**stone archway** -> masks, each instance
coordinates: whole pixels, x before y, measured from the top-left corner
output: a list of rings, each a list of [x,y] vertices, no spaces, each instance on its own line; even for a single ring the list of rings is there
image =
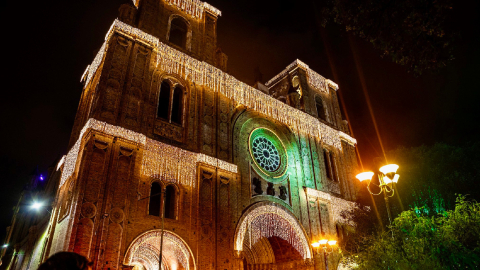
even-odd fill
[[[310,269],[312,265],[312,254],[306,234],[304,230],[294,215],[286,208],[276,203],[270,202],[260,202],[253,205],[242,215],[237,226],[234,242],[234,248],[237,254],[243,254],[243,259],[244,269]]]
[[[137,269],[142,270],[159,270],[159,260],[160,240],[161,230],[151,230],[142,234],[132,241],[126,253],[123,264],[133,266]],[[196,268],[192,252],[186,243],[177,234],[165,230],[163,242],[162,269],[165,270],[196,270]]]

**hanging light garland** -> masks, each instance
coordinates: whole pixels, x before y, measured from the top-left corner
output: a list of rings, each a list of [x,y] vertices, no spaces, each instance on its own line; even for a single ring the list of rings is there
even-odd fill
[[[304,232],[293,215],[293,214],[281,208],[276,205],[266,204],[257,207],[250,211],[240,225],[237,231],[238,233],[235,244],[235,250],[242,251],[245,244],[252,246],[261,239],[276,236],[288,242],[302,255],[304,259],[312,258],[308,242]]]
[[[127,251],[126,260],[125,259],[126,264],[131,265],[139,263],[147,267],[152,267],[151,270],[155,270],[158,269],[159,255],[161,234],[161,230],[154,230],[146,233],[135,239]],[[183,269],[189,269],[189,260],[191,256],[190,250],[182,240],[176,235],[168,231],[164,231],[163,246],[169,244],[168,252],[172,254],[175,259],[182,265]]]
[[[135,132],[121,127],[112,125],[90,118],[82,129],[78,139],[72,148],[65,157],[64,167],[61,178],[60,185],[61,187],[69,177],[73,175],[76,167],[81,142],[86,131],[90,129],[105,133],[106,134],[132,141],[140,145],[144,146],[144,153],[142,163],[142,170],[143,175],[153,178],[162,178],[191,187],[195,187],[196,171],[196,166],[198,162],[205,163],[230,172],[237,173],[238,169],[236,165],[230,163],[201,153],[197,153],[189,151],[153,140],[140,133]]]
[[[306,192],[307,196],[313,197],[329,203],[331,211],[333,218],[334,223],[340,222],[341,223],[347,223],[350,221],[343,219],[341,213],[344,211],[348,211],[353,209],[358,206],[353,202],[349,201],[333,196],[329,193],[314,189],[310,188],[306,188]],[[350,225],[355,226],[352,222]]]
[[[319,138],[326,144],[341,149],[341,140],[346,140],[349,144],[356,145],[356,140],[344,132],[336,130],[303,111],[298,110],[238,80],[232,76],[209,64],[198,60],[162,43],[155,37],[116,19],[106,37],[106,42],[96,57],[93,63],[88,67],[87,84],[95,73],[103,59],[108,41],[114,32],[119,32],[140,40],[152,46],[156,52],[156,60],[158,68],[168,73],[178,74],[185,79],[193,81],[223,95],[237,103],[241,104],[281,122],[297,131]],[[327,86],[330,82],[312,70],[303,62],[296,60],[285,70],[266,84],[271,84],[289,70],[296,66],[307,70],[308,81],[311,86],[322,91],[328,91]]]

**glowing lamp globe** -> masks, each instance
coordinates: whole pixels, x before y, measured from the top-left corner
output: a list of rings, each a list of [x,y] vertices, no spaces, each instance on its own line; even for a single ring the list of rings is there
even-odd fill
[[[395,164],[389,164],[384,166],[379,169],[383,174],[388,175],[386,174],[396,173],[397,169],[398,171],[399,166]]]
[[[32,208],[36,210],[37,210],[43,206],[43,204],[39,202],[34,202],[31,207]]]
[[[320,245],[324,245],[327,244],[328,240],[327,239],[323,239],[318,242]]]
[[[316,248],[320,246],[320,243],[318,242],[314,242],[316,243],[312,243],[312,245],[315,249]]]
[[[359,174],[358,175],[357,173],[356,178],[360,180],[360,182],[364,181],[366,180],[371,181],[372,178],[374,174],[373,172],[364,172]]]
[[[395,174],[395,175],[392,181],[395,183],[397,183],[400,176],[398,175],[400,174]]]
[[[384,179],[383,180],[385,184],[389,184],[393,182],[394,181],[387,176],[386,176],[382,178]]]
[[[328,243],[331,247],[332,246],[336,245],[337,241],[335,240],[332,240],[328,241]]]

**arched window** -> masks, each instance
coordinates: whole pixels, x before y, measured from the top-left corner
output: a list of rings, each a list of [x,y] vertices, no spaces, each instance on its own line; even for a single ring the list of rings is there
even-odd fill
[[[181,125],[183,117],[183,103],[184,99],[183,88],[180,84],[173,87],[172,85],[168,80],[164,80],[161,85],[160,90],[159,96],[157,113],[157,117],[166,120],[170,123],[173,123]],[[173,88],[173,91],[171,89]]]
[[[174,44],[184,49],[186,48],[188,26],[185,20],[182,18],[176,17],[178,18],[174,18],[172,21],[171,20],[169,41]]]
[[[156,182],[153,182],[151,186],[150,192],[149,209],[148,208],[149,215],[156,216],[160,216],[161,196],[161,188],[162,190],[160,183]]]
[[[325,121],[326,121],[326,116],[325,109],[324,107],[322,98],[318,95],[316,95],[315,100],[317,112],[319,118]]]
[[[160,118],[167,119],[168,121],[169,115],[170,93],[170,85],[167,81],[163,81],[161,85],[159,96],[158,106],[157,115]]]
[[[176,86],[174,90],[172,104],[171,121],[178,124],[181,124],[182,112],[183,108],[183,90],[178,86]]]
[[[324,163],[327,176],[327,178],[333,181],[337,181],[336,170],[335,166],[335,162],[333,154],[329,151],[325,149],[324,149],[323,153],[324,159]]]
[[[165,193],[165,218],[174,219],[176,218],[176,190],[174,186],[169,184],[166,188]]]

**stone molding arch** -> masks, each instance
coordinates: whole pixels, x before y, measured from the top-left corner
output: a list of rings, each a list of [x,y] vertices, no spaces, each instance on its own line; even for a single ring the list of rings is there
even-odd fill
[[[289,228],[273,229],[267,228],[261,232],[256,232],[258,240],[263,237],[274,236],[281,238],[289,242],[303,257],[303,259],[311,259],[313,258],[307,235],[305,231],[295,215],[286,208],[276,203],[264,201],[251,205],[243,214],[239,220],[235,233],[234,242],[234,249],[238,254],[242,251],[247,232],[254,222],[259,218],[268,216],[277,218],[280,223],[290,226]],[[278,223],[266,224],[266,227],[273,226],[278,226]],[[284,234],[279,233],[284,231]],[[260,234],[258,238],[258,233]]]
[[[156,229],[144,232],[135,238],[130,244],[125,254],[124,261],[124,265],[134,266],[140,264],[145,267],[146,270],[157,270],[158,268],[160,239],[162,230]],[[192,251],[186,242],[178,235],[173,232],[164,229],[164,236],[163,245],[164,251],[163,255],[164,261],[162,269],[172,269],[172,264],[178,264],[174,269],[196,270],[195,260]],[[175,261],[171,261],[174,257]]]

